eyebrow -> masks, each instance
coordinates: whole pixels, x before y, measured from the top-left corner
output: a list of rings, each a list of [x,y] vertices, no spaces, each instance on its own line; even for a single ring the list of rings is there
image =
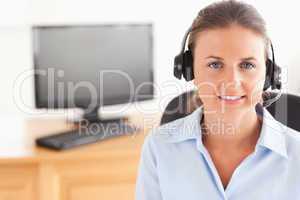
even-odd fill
[[[225,60],[223,58],[216,56],[214,56],[210,55],[212,56],[207,56],[206,59],[211,58],[222,60]],[[246,58],[242,58],[239,60],[257,60],[253,57],[244,57]]]

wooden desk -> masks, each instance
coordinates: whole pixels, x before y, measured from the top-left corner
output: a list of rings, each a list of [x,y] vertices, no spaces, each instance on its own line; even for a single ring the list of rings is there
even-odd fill
[[[34,139],[39,136],[57,132],[63,130],[67,130],[72,127],[61,119],[40,119],[28,120],[22,125],[18,122],[5,125],[9,126],[1,136],[0,147],[0,200],[100,200],[130,200],[134,199],[136,175],[139,161],[141,148],[144,139],[149,130],[158,123],[159,115],[154,115],[145,117],[137,115],[134,117],[130,118],[130,122],[140,125],[143,129],[138,133],[131,136],[121,136],[77,148],[70,150],[59,152],[34,146]]]

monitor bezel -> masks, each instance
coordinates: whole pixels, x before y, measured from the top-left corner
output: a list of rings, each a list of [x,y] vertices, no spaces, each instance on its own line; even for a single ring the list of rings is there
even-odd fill
[[[103,27],[110,26],[115,27],[119,27],[124,26],[128,27],[135,26],[148,26],[150,29],[149,33],[150,41],[149,47],[150,51],[149,50],[150,66],[150,81],[152,85],[150,93],[145,97],[137,99],[135,97],[133,101],[127,101],[121,98],[114,98],[109,101],[105,101],[109,103],[98,102],[97,107],[122,104],[131,103],[150,100],[154,100],[155,87],[153,87],[154,83],[154,48],[153,27],[153,23],[112,23],[108,24],[62,24],[40,25],[35,25],[31,26],[31,35],[32,41],[31,43],[32,47],[32,51],[34,75],[34,82],[33,80],[34,88],[34,103],[36,108],[57,109],[77,108],[81,108],[86,109],[90,104],[86,104],[86,99],[76,99],[77,106],[70,105],[68,100],[64,99],[63,105],[59,105],[57,99],[53,102],[49,103],[48,101],[42,101],[39,94],[40,89],[39,84],[39,75],[35,72],[39,69],[36,64],[36,47],[34,47],[34,38],[35,40],[34,34],[35,30],[45,28],[61,28],[96,27],[100,26]],[[119,99],[119,101],[116,100]]]

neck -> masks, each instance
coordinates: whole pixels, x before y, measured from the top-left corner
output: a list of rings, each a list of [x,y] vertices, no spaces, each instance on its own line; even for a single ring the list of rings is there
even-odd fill
[[[228,113],[220,114],[211,114],[205,115],[202,126],[203,130],[202,139],[205,146],[213,149],[224,150],[233,150],[238,148],[247,149],[253,149],[255,146],[258,139],[261,127],[261,120],[257,115],[255,109],[251,110],[252,111],[241,112],[237,114]]]

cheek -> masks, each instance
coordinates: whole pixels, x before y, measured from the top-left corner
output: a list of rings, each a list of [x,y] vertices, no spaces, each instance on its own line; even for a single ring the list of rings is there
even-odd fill
[[[198,70],[195,74],[194,85],[197,87],[199,95],[200,97],[201,95],[203,99],[206,96],[210,97],[211,96],[215,96],[217,92],[218,84],[216,80],[215,81],[216,77],[210,77],[209,73],[206,73],[208,72]]]
[[[211,94],[216,92],[218,87],[218,76],[217,78],[216,74],[212,74],[208,71],[203,69],[203,67],[197,67],[197,71],[196,69],[194,76],[195,76],[194,83],[194,85],[205,94]]]
[[[247,81],[244,82],[244,88],[247,95],[248,104],[255,105],[259,102],[261,102],[262,98],[263,89],[265,80],[265,74],[263,73],[254,77],[253,77]]]
[[[203,80],[200,81],[196,79],[194,82],[194,83],[197,87],[198,91],[198,95],[201,100],[203,103],[207,108],[211,107],[215,107],[216,103],[218,102],[217,91],[217,84],[211,81],[201,79]]]

